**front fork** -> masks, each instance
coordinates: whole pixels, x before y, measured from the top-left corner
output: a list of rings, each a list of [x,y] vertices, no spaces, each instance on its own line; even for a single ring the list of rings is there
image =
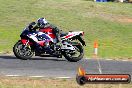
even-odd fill
[[[21,39],[22,44],[24,45],[23,49],[26,49],[26,47],[31,48],[29,44],[29,40],[23,39]]]

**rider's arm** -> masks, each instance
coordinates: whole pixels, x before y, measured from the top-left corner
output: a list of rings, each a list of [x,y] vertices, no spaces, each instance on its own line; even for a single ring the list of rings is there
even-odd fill
[[[36,28],[34,28],[36,24],[35,22],[32,22],[28,25],[29,31],[36,31]]]
[[[55,35],[57,39],[57,42],[61,41],[60,40],[60,29],[52,24],[50,24],[50,26],[53,30],[53,32]]]
[[[38,24],[37,26],[36,24],[33,29],[35,30],[39,28]]]
[[[55,33],[60,33],[60,29],[54,25],[52,24],[50,24],[50,26],[53,30]]]

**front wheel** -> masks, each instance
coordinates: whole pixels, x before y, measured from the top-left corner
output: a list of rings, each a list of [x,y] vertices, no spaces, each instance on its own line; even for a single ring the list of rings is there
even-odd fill
[[[33,50],[28,46],[23,45],[21,41],[19,41],[14,45],[13,49],[14,55],[18,58],[24,60],[30,59],[34,54]]]
[[[82,59],[84,55],[84,51],[82,46],[79,42],[78,44],[73,45],[75,44],[72,45],[74,46],[76,50],[75,51],[67,50],[63,53],[64,57],[69,61],[72,62],[76,62]]]

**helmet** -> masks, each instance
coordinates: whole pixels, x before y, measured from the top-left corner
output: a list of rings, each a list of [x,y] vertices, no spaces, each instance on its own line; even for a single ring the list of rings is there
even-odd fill
[[[41,28],[43,27],[48,23],[46,19],[44,18],[39,18],[37,21],[38,26]]]

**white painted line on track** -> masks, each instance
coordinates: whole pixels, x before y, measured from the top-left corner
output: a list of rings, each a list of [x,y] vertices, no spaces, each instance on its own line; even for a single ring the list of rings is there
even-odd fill
[[[69,79],[73,77],[56,77],[54,78],[65,79]]]
[[[4,76],[11,77],[25,77],[38,78],[46,78],[46,76],[29,76],[17,75],[6,75]],[[59,77],[49,77],[51,78],[64,79],[69,79],[73,77],[69,77],[61,76]]]
[[[6,75],[4,76],[13,77],[19,77],[21,75]]]
[[[111,61],[109,60],[113,61],[111,60],[116,61],[132,61],[132,59],[108,59],[98,58],[98,59],[106,61]],[[95,58],[85,58],[83,59],[90,60]]]
[[[99,73],[102,74],[102,70],[101,65],[99,59],[97,59],[98,65]]]
[[[105,59],[108,60],[114,60],[112,59]]]
[[[128,60],[121,60],[124,61],[130,61]]]
[[[27,76],[29,77],[40,78],[46,77],[44,76]]]

